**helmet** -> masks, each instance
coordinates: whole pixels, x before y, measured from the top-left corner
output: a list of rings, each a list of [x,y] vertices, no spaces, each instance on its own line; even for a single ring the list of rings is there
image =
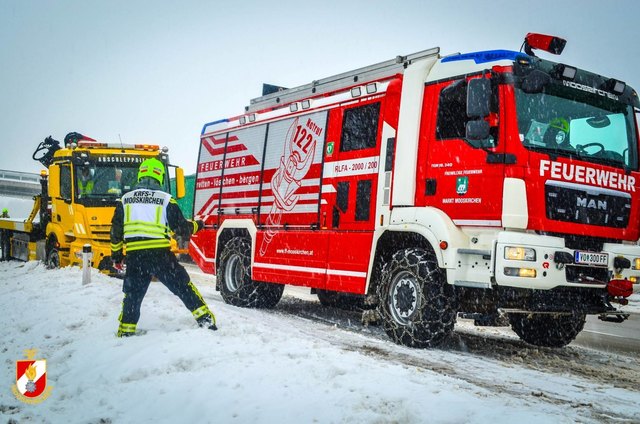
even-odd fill
[[[3,208],[2,213],[3,214],[8,214],[8,210],[7,208]]]
[[[562,118],[555,118],[550,121],[549,126],[556,129],[564,131],[566,135],[567,134],[569,133],[569,123],[566,119]]]
[[[165,170],[164,164],[156,158],[149,158],[142,162],[139,168],[138,177],[138,181],[145,177],[150,177],[156,180],[161,184],[163,183]]]
[[[546,144],[554,148],[559,146],[564,148],[568,147],[569,127],[569,123],[566,119],[562,118],[555,118],[550,121],[549,125],[549,129],[553,129],[549,133],[549,137],[547,137],[545,133]]]

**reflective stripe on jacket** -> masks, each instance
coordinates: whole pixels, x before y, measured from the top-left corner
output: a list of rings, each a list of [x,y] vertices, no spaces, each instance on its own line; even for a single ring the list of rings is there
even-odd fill
[[[181,236],[187,238],[198,229],[195,223],[185,219],[175,199],[169,194],[155,188],[139,184],[134,190],[122,196],[121,202],[117,203],[112,221],[111,236],[111,248],[113,252],[121,250],[125,244],[127,252],[146,249],[170,248],[169,230]]]
[[[169,236],[169,228],[167,224],[167,208],[170,202],[171,195],[161,191],[141,188],[143,189],[137,189],[125,194],[121,199],[124,211],[123,230],[124,241],[127,246],[128,251],[150,248],[170,247]]]

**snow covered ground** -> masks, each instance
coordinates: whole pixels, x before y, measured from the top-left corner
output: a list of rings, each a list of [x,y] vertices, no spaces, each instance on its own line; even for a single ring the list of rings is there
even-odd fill
[[[144,302],[139,327],[145,334],[124,340],[114,337],[121,300],[121,281],[95,273],[91,285],[82,286],[80,268],[46,271],[40,263],[0,263],[0,360],[0,415],[2,422],[101,423],[141,422],[332,423],[505,423],[640,422],[640,367],[636,357],[608,354],[573,346],[558,350],[528,347],[507,332],[459,325],[451,342],[442,349],[416,350],[392,344],[378,328],[330,325],[331,315],[316,302],[285,296],[275,310],[266,311],[237,308],[224,304],[212,285],[193,277],[218,319],[219,332],[198,329],[182,303],[159,283],[152,284]],[[38,348],[37,359],[47,359],[48,385],[53,387],[51,396],[39,405],[24,404],[15,399],[10,388],[15,382],[15,360],[24,359],[24,349]],[[340,322],[351,319],[336,312]]]

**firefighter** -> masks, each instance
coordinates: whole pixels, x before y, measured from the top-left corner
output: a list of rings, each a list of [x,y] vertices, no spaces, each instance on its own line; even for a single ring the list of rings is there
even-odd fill
[[[8,230],[1,229],[0,232],[0,246],[2,250],[2,256],[0,260],[3,261],[9,260],[10,254],[10,234]],[[7,208],[3,208],[2,213],[0,216],[2,218],[10,218],[9,213]]]
[[[569,134],[570,126],[568,121],[563,118],[558,117],[551,120],[549,124],[549,127],[545,136],[545,141],[548,147],[555,148],[567,149],[571,148],[569,141]]]
[[[81,174],[78,180],[78,191],[80,196],[81,196],[93,193],[94,183],[92,176],[92,171],[87,165],[81,169]]]
[[[134,336],[139,318],[141,304],[152,278],[156,277],[173,293],[178,296],[190,311],[200,327],[217,330],[215,317],[208,307],[184,268],[170,251],[169,229],[186,238],[203,228],[203,221],[189,221],[184,218],[175,200],[170,194],[163,192],[161,187],[165,172],[164,165],[157,158],[146,159],[140,166],[138,174],[138,183],[133,190],[123,195],[116,207],[112,221],[111,238],[112,259],[115,265],[123,261],[123,247],[126,246],[126,270],[123,286],[124,296],[117,337]]]

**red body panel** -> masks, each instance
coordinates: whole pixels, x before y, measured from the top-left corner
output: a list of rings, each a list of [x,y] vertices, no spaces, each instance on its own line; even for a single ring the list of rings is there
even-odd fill
[[[397,126],[400,78],[392,86],[389,106],[385,101],[385,94],[335,104],[327,110],[289,116],[265,124],[236,129],[221,133],[204,134],[202,138],[196,186],[195,217],[216,228],[222,227],[227,219],[251,221],[257,229],[253,257],[252,271],[254,280],[357,293],[364,293],[375,224],[378,176],[380,163],[380,136],[385,115]],[[342,152],[343,111],[379,103],[378,124],[374,146]],[[215,246],[219,230],[206,229],[192,239],[189,251],[203,271],[215,273],[215,258],[222,246]],[[338,208],[339,192],[348,199],[344,210]]]

